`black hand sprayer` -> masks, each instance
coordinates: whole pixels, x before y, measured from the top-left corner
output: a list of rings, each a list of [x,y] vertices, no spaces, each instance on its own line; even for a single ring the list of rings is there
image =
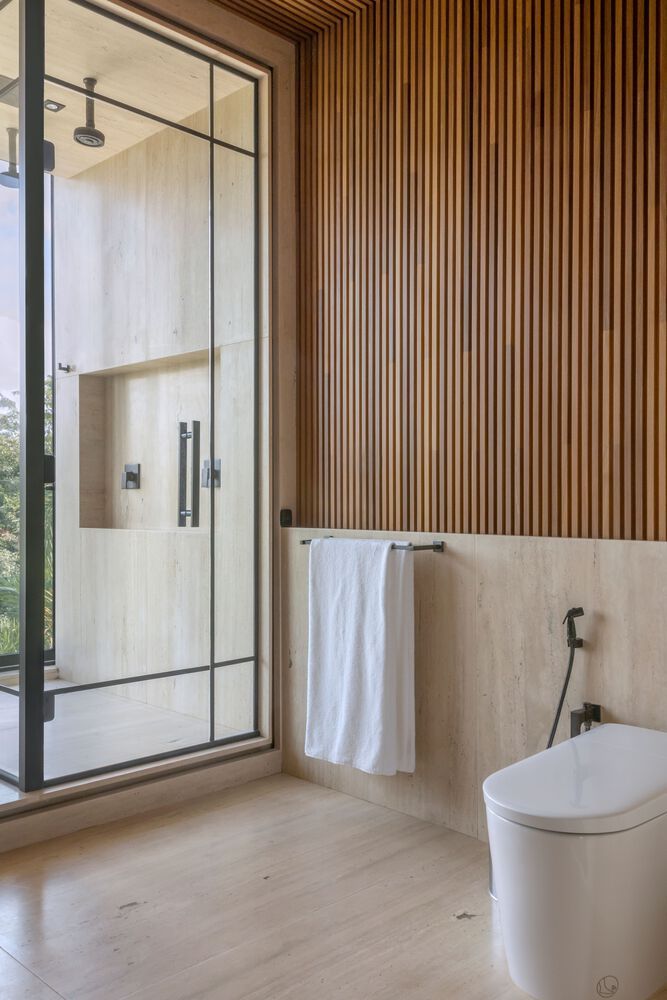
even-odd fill
[[[583,639],[578,637],[576,631],[575,618],[583,616],[585,611],[580,607],[576,607],[568,610],[563,621],[567,626],[566,632],[567,636],[567,644],[570,650],[568,667],[553,725],[547,745],[547,749],[551,748],[553,744],[561,715],[571,677],[574,662],[575,650],[583,645]]]

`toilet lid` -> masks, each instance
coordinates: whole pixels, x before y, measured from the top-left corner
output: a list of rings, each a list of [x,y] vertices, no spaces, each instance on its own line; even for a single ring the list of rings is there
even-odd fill
[[[582,834],[615,832],[628,829],[667,813],[667,733],[623,725],[610,724],[601,726],[506,768],[488,777],[483,785],[486,808],[499,816],[523,825],[549,831]]]

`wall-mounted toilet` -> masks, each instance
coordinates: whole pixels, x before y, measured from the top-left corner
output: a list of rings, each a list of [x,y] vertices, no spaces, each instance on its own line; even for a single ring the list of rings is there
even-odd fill
[[[484,787],[494,878],[510,975],[518,987],[539,1000],[591,1000],[614,997],[620,1000],[645,1000],[667,983],[667,733],[620,725],[604,725],[487,777]]]

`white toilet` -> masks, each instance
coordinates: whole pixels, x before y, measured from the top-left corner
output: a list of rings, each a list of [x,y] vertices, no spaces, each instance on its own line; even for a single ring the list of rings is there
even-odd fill
[[[667,733],[620,725],[605,725],[497,772],[483,782],[495,886],[498,899],[505,948],[511,977],[520,988],[538,1000],[591,1000],[614,997],[624,1000],[645,1000],[667,983]]]

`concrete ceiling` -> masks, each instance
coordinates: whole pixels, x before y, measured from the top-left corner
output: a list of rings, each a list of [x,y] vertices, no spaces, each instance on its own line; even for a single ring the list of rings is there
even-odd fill
[[[165,127],[159,122],[100,101],[95,104],[96,125],[107,137],[104,147],[97,149],[80,146],[73,141],[73,130],[85,121],[85,96],[51,82],[59,80],[81,87],[86,76],[98,80],[97,90],[105,96],[174,122],[187,124],[206,131],[209,94],[209,68],[207,63],[65,0],[48,0],[46,11],[46,73],[50,79],[45,86],[45,98],[63,105],[57,113],[46,111],[44,117],[45,137],[56,145],[56,175],[72,177],[144,140]],[[1,5],[0,1],[0,160],[8,157],[8,128],[18,127],[18,91],[13,83],[19,74],[18,55],[19,47],[18,0]],[[245,80],[223,70],[215,70],[215,99],[220,100],[247,84]],[[203,112],[203,121],[192,120]]]

